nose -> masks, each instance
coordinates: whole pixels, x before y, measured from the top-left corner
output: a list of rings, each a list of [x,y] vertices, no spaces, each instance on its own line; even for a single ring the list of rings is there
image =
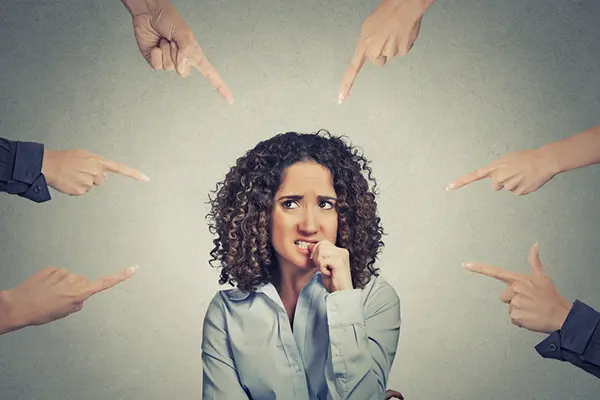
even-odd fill
[[[308,235],[316,233],[318,230],[319,223],[318,221],[318,217],[312,209],[308,208],[303,212],[299,226],[299,228],[303,233]]]

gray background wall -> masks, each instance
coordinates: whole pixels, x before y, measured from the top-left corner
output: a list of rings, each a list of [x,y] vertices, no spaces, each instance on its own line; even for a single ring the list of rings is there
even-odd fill
[[[97,278],[137,262],[141,268],[133,279],[88,301],[81,313],[58,322],[5,335],[0,338],[0,399],[192,399],[201,397],[201,328],[206,306],[218,288],[216,272],[207,265],[211,239],[204,220],[206,196],[237,157],[263,139],[288,130],[311,132],[324,127],[337,134],[347,134],[370,158],[381,188],[380,211],[388,236],[379,267],[401,296],[403,321],[399,349],[388,386],[400,390],[407,399],[598,399],[598,380],[573,366],[540,358],[532,347],[545,337],[511,326],[506,308],[497,298],[504,285],[462,270],[461,261],[476,260],[527,273],[528,248],[539,239],[542,260],[564,296],[600,307],[599,189],[600,169],[596,166],[558,176],[538,192],[522,197],[493,192],[488,180],[452,193],[443,189],[453,179],[508,152],[537,147],[600,123],[600,4],[596,1],[529,0],[521,2],[460,0],[439,1],[426,13],[419,38],[408,57],[394,59],[381,69],[366,64],[346,104],[337,105],[337,91],[355,45],[363,19],[378,5],[378,1],[277,1],[201,2],[172,0],[235,95],[235,106],[222,101],[198,73],[185,80],[164,72],[153,72],[141,57],[135,43],[129,14],[119,1],[3,1],[0,7],[0,135],[11,139],[40,141],[50,149],[83,148],[143,170],[152,180],[147,185],[111,175],[105,185],[78,199],[53,192],[53,201],[39,205],[13,196],[0,195],[0,288],[7,289],[49,264]]]

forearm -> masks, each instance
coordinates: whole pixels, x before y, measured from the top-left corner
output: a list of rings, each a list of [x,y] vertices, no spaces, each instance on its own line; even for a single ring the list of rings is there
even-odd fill
[[[411,9],[416,5],[418,9],[422,11],[422,14],[433,4],[435,0],[382,0],[382,4],[387,3],[396,3],[396,4],[405,6],[411,4]]]
[[[598,163],[600,163],[600,125],[596,126],[574,135],[558,141],[553,142],[540,148],[540,151],[553,160],[553,173],[556,174]]]
[[[359,291],[349,291],[328,299],[328,316],[330,340],[330,352],[326,373],[327,382],[330,392],[335,392],[340,398],[361,400],[375,398],[382,399],[385,393],[387,380],[395,355],[399,334],[400,319],[398,302],[390,302],[380,311],[379,315],[371,316],[362,315],[364,309]]]
[[[138,15],[143,14],[154,8],[158,7],[162,4],[167,2],[167,0],[120,0],[130,13],[132,17]]]

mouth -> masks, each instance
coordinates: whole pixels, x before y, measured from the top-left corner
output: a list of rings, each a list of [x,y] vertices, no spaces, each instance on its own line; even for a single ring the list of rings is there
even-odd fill
[[[312,244],[317,243],[312,241],[310,242],[299,240],[298,240],[294,242],[296,246],[300,249],[307,251],[310,244]]]

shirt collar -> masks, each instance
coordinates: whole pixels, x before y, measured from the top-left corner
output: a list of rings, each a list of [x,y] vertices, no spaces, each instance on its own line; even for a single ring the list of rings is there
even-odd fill
[[[255,292],[258,293],[263,293],[277,303],[282,303],[278,293],[276,289],[272,283],[268,282],[259,286]],[[246,299],[250,296],[251,292],[244,292],[236,287],[227,293],[229,298],[234,301],[242,301]],[[318,279],[320,284],[322,284],[321,271],[316,271],[307,286],[312,285],[314,281]]]

